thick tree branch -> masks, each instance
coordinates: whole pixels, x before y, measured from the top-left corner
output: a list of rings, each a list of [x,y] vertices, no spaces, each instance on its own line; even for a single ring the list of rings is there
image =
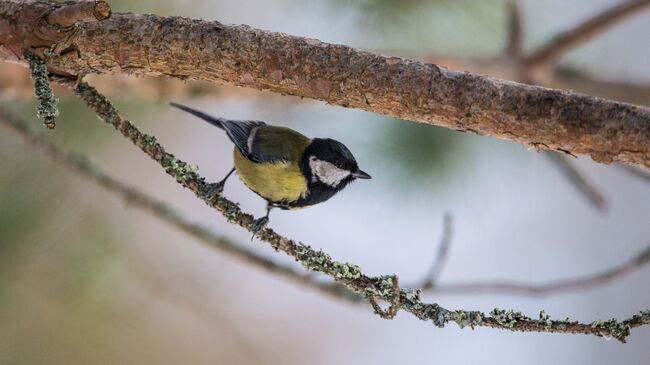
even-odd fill
[[[469,131],[515,141],[536,148],[568,151],[575,155],[586,154],[600,162],[618,161],[650,168],[650,109],[569,92],[519,84],[465,72],[451,71],[434,65],[393,57],[385,57],[343,46],[239,26],[174,17],[161,17],[153,15],[115,14],[103,21],[80,23],[67,32],[51,29],[37,18],[24,16],[26,11],[48,14],[56,7],[55,2],[0,2],[0,43],[12,50],[30,48],[51,49],[46,59],[51,72],[60,74],[113,73],[120,72],[141,75],[167,75],[180,78],[216,81],[316,99],[343,106],[358,108],[403,119],[438,125],[463,131]],[[26,31],[35,35],[17,40],[6,35],[23,35]]]
[[[552,62],[567,52],[573,49],[577,46],[588,41],[606,30],[630,16],[635,14],[645,7],[650,5],[650,0],[629,0],[602,12],[569,30],[558,35],[525,58],[524,63],[531,67],[535,67]]]
[[[645,311],[621,322],[614,320],[593,322],[588,324],[569,320],[551,320],[545,315],[536,320],[518,312],[495,309],[488,315],[478,311],[448,310],[436,304],[423,303],[419,297],[419,291],[408,289],[399,289],[396,276],[370,277],[364,274],[359,267],[353,264],[337,262],[324,252],[314,250],[309,246],[281,236],[267,228],[258,233],[258,237],[269,244],[275,249],[285,253],[310,270],[322,272],[357,293],[373,299],[379,297],[392,304],[388,314],[399,309],[409,312],[421,320],[430,321],[439,328],[451,321],[462,327],[468,326],[472,328],[479,326],[529,332],[579,333],[600,336],[612,337],[624,342],[631,328],[650,323],[650,311]],[[106,122],[112,125],[144,152],[160,164],[168,174],[174,177],[180,184],[194,192],[196,196],[221,213],[232,223],[240,226],[251,232],[255,229],[254,217],[241,211],[237,205],[219,194],[209,197],[205,196],[206,182],[197,172],[186,163],[169,154],[153,137],[142,133],[130,122],[122,118],[108,100],[84,82],[59,80],[74,89],[77,95]]]

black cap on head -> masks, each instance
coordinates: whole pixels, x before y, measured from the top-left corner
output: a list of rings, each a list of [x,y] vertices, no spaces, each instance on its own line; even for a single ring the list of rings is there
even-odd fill
[[[315,138],[304,153],[310,156],[314,156],[320,160],[330,162],[339,168],[351,171],[355,171],[359,168],[354,157],[347,147],[340,142],[327,138]]]
[[[359,169],[356,160],[348,148],[340,142],[329,138],[315,138],[307,148],[304,153],[303,160],[303,164],[305,171],[308,164],[308,160],[312,155],[319,160],[329,162],[338,168],[346,170],[351,172],[350,178],[371,179],[370,175],[364,172]]]

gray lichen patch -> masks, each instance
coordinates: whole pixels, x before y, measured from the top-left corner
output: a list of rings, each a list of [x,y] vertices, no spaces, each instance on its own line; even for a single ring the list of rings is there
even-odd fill
[[[426,321],[431,321],[435,326],[440,328],[444,327],[449,320],[448,315],[449,311],[439,305],[435,303],[423,303],[418,301],[414,303],[407,303],[404,305],[405,309],[414,314],[418,319]]]
[[[511,310],[506,311],[498,308],[494,308],[490,313],[493,319],[499,324],[507,328],[512,328],[520,321],[528,321],[531,320],[520,312]]]
[[[623,322],[619,322],[617,319],[613,318],[609,320],[599,320],[595,321],[591,324],[593,328],[598,329],[604,329],[602,336],[607,337],[612,337],[622,341],[629,335],[630,327],[629,325]]]
[[[333,268],[335,272],[335,279],[353,280],[357,279],[361,277],[361,270],[359,266],[349,263],[333,262]]]
[[[542,323],[545,330],[548,330],[552,328],[553,323],[551,320],[549,315],[543,310],[539,312],[539,322]]]
[[[165,166],[165,170],[170,174],[176,178],[176,181],[182,184],[186,184],[189,180],[194,181],[200,180],[198,173],[198,166],[194,165],[190,165],[178,159],[174,158]]]
[[[447,318],[457,323],[460,328],[469,327],[473,329],[482,323],[484,315],[482,312],[476,311],[468,311],[458,310],[447,313]]]

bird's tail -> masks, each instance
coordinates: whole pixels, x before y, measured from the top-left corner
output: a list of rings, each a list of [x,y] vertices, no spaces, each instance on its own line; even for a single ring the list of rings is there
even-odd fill
[[[182,110],[202,119],[215,126],[221,129],[224,129],[222,122],[226,120],[220,118],[216,118],[214,117],[194,109],[184,105],[179,104],[174,102],[169,102],[170,105]]]

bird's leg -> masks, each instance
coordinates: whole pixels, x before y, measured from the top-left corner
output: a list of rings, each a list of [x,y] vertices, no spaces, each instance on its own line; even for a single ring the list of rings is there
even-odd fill
[[[231,171],[220,181],[216,183],[211,183],[206,185],[205,192],[205,196],[209,198],[213,196],[214,194],[218,194],[222,192],[226,181],[233,172],[235,172],[235,168],[233,167]]]
[[[253,225],[254,233],[253,231],[253,236],[251,237],[251,241],[254,239],[255,235],[267,225],[269,221],[269,216],[270,212],[273,207],[269,204],[267,204],[266,212],[265,216],[254,221]]]

